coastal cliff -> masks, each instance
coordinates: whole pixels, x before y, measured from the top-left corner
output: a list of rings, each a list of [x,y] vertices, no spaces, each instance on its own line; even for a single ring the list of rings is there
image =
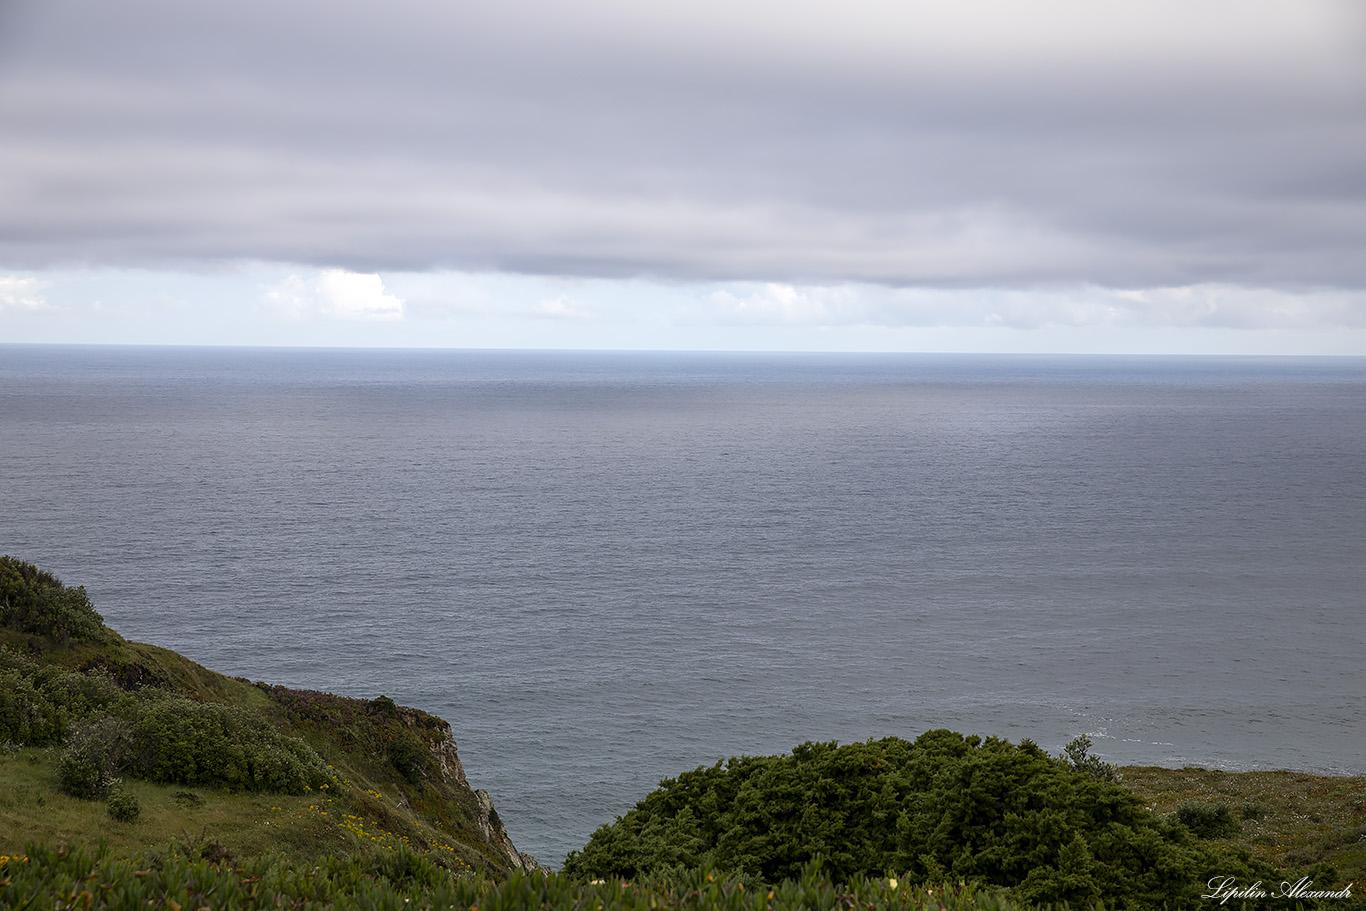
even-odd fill
[[[304,860],[360,850],[412,850],[453,871],[480,871],[495,878],[545,869],[532,857],[517,849],[486,791],[471,788],[449,723],[420,710],[397,705],[385,695],[365,700],[256,682],[211,671],[170,650],[127,640],[106,626],[82,588],[70,587],[29,563],[0,556],[0,778],[11,797],[0,810],[0,854],[18,854],[29,840],[63,843],[105,840],[114,850],[143,851],[192,834],[198,850],[244,857],[275,851]]]

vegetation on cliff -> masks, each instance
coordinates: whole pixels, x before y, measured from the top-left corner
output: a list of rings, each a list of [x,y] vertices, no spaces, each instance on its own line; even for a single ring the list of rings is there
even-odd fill
[[[385,697],[359,700],[224,677],[168,650],[126,640],[106,627],[84,592],[25,562],[0,556],[0,818],[0,855],[21,855],[28,840],[56,844],[102,837],[118,856],[159,848],[180,832],[199,832],[228,857],[278,851],[303,862],[364,847],[412,851],[453,872],[477,870],[497,878],[525,865],[465,780],[447,723],[431,715],[396,705]]]

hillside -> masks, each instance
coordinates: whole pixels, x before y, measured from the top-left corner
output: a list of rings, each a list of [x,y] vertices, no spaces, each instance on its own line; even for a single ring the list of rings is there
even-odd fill
[[[271,851],[303,863],[365,847],[394,851],[404,846],[449,870],[502,878],[516,870],[540,871],[540,864],[514,847],[487,793],[470,788],[447,722],[380,696],[368,701],[253,682],[211,671],[167,649],[127,640],[106,626],[81,587],[69,587],[31,564],[0,556],[0,855],[17,855],[31,842],[55,845],[102,840],[117,857],[164,849],[172,837],[207,857],[251,857]]]

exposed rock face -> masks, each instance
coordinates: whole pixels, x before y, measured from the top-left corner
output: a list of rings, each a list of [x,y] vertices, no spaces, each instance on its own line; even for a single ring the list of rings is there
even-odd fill
[[[474,791],[477,803],[477,822],[484,837],[487,841],[507,856],[513,867],[528,872],[549,872],[532,855],[521,852],[514,845],[494,807],[491,796],[484,790]],[[458,756],[456,742],[453,738],[448,723],[444,723],[443,734],[430,745],[442,775],[449,781],[455,781],[466,790],[469,786],[463,766]]]
[[[505,852],[513,862],[514,866],[527,872],[549,872],[533,856],[518,851],[509,836],[503,823],[495,810],[492,799],[488,792],[482,789],[475,792],[478,803],[478,821],[482,832],[487,840]]]
[[[457,753],[456,744],[448,729],[444,738],[438,740],[432,746],[432,750],[442,774],[446,779],[456,781],[462,786],[468,788],[468,783],[464,769]]]

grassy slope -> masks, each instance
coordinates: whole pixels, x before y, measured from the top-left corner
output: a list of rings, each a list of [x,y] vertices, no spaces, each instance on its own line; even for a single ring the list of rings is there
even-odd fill
[[[328,707],[348,709],[344,724],[311,723],[300,727],[266,687],[213,672],[168,649],[127,641],[110,630],[106,643],[60,643],[45,637],[0,628],[0,646],[37,654],[44,661],[72,668],[103,667],[125,686],[154,685],[203,701],[249,708],[274,721],[285,733],[305,739],[332,767],[334,778],[326,790],[298,796],[245,793],[126,780],[123,786],[138,798],[142,814],[131,823],[110,819],[104,803],[80,800],[61,793],[57,783],[58,746],[0,752],[0,854],[18,854],[30,840],[48,844],[92,842],[103,838],[118,856],[165,846],[173,839],[205,845],[216,843],[237,856],[253,856],[273,849],[303,862],[366,845],[393,847],[403,842],[452,870],[476,869],[500,877],[510,868],[508,857],[485,839],[477,822],[477,801],[469,786],[449,779],[432,766],[422,776],[404,776],[382,751],[385,732],[365,701],[329,697]],[[399,709],[399,718],[433,745],[448,731],[443,722],[415,710]]]
[[[1310,868],[1324,862],[1336,867],[1341,883],[1354,882],[1366,888],[1366,776],[1348,777],[1319,776],[1287,771],[1245,772],[1235,773],[1195,768],[1126,767],[1122,771],[1125,785],[1143,797],[1158,814],[1171,814],[1184,804],[1225,805],[1239,821],[1241,832],[1226,839],[1245,847],[1258,858],[1281,870]]]

